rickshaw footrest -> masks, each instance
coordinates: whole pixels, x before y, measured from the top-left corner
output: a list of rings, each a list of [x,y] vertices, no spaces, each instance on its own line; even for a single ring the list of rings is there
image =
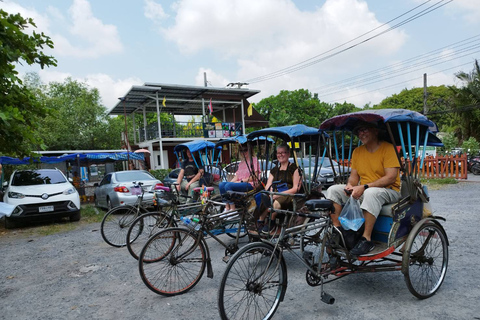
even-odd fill
[[[322,302],[323,302],[327,304],[334,304],[335,300],[335,298],[329,294],[325,292],[322,292],[321,297]]]

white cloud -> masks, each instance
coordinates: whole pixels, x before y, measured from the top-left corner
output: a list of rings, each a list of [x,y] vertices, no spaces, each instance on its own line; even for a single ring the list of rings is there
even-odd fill
[[[480,8],[478,0],[457,0],[452,2],[449,6],[451,5],[455,8],[456,7],[459,9],[466,20],[471,23],[477,23],[480,19]]]
[[[89,2],[85,0],[73,0],[73,3],[69,9],[69,17],[66,18],[59,9],[49,5],[46,10],[46,14],[42,14],[33,9],[23,7],[7,0],[3,9],[12,14],[18,12],[24,17],[32,17],[38,28],[37,32],[43,32],[51,38],[55,46],[54,52],[56,56],[65,56],[79,58],[96,58],[124,51],[116,26],[102,23],[102,21],[94,16]]]
[[[48,70],[41,70],[38,72],[43,83],[58,82],[62,82],[69,77],[80,82],[85,83],[92,88],[98,88],[102,100],[101,102],[106,108],[108,110],[112,109],[117,103],[119,98],[125,95],[133,85],[140,85],[144,83],[140,78],[133,77],[122,79],[114,79],[110,76],[106,74],[90,74],[83,78],[76,77],[71,74]]]
[[[165,13],[165,12],[161,4],[156,3],[154,0],[145,0],[144,11],[144,13],[145,17],[155,22],[155,23],[159,23],[165,19],[169,17],[169,15]]]

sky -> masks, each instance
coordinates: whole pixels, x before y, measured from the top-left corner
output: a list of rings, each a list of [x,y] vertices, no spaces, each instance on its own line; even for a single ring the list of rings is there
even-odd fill
[[[480,59],[480,6],[477,0],[262,0],[0,0],[0,8],[7,12],[33,18],[37,26],[35,32],[43,32],[51,38],[56,48],[44,52],[57,58],[58,66],[44,69],[26,65],[17,67],[20,73],[37,72],[44,83],[64,81],[68,77],[83,82],[99,90],[103,104],[109,111],[133,85],[141,85],[146,82],[204,86],[204,73],[209,87],[224,87],[231,83],[248,83],[245,87],[262,91],[251,98],[249,102],[256,102],[285,90],[308,89],[324,102],[352,103],[359,107],[376,104],[385,98],[406,89],[423,86],[423,74],[427,74],[427,85],[460,85],[454,74],[460,71],[472,72],[475,59]]]

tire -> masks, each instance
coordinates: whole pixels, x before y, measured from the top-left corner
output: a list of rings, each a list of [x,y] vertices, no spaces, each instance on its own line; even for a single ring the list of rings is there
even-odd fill
[[[220,285],[218,296],[218,303],[221,319],[269,319],[273,316],[284,296],[287,286],[287,271],[285,262],[281,254],[277,251],[274,252],[274,247],[266,243],[251,243],[241,249],[230,259]]]
[[[435,294],[443,282],[446,274],[448,263],[448,242],[447,237],[442,227],[438,224],[432,221],[427,221],[417,228],[413,229],[407,240],[403,257],[403,262],[402,269],[408,289],[415,296],[420,299],[425,299],[430,297]]]
[[[174,219],[170,219],[170,214],[163,212],[150,212],[137,217],[133,222],[129,228],[126,237],[126,246],[132,257],[138,260],[141,251],[148,240],[151,236],[166,228],[176,226]]]
[[[79,211],[71,215],[70,216],[69,218],[70,222],[80,221],[81,217],[81,212]]]
[[[102,237],[106,243],[112,246],[117,247],[122,247],[126,245],[126,236],[129,227],[138,216],[137,208],[132,206],[122,206],[120,207],[116,207],[108,211],[105,215],[101,223],[101,233]]]
[[[480,163],[475,163],[471,168],[471,172],[475,175],[480,175]]]
[[[22,224],[19,222],[7,217],[5,217],[5,228],[7,229],[11,229],[20,227]]]
[[[300,250],[303,256],[305,252],[309,252],[316,256],[320,256],[318,250],[320,250],[322,243],[323,238],[327,229],[325,225],[321,220],[317,220],[319,227],[317,228],[310,227],[311,229],[303,233],[300,238]],[[307,218],[304,223],[305,224],[312,222],[310,218]]]
[[[198,240],[196,234],[187,229],[177,227],[165,229],[156,234],[149,239],[145,245],[139,257],[139,270],[142,280],[149,289],[158,294],[166,296],[172,296],[185,293],[192,289],[200,280],[205,270],[207,258],[207,253],[203,242]]]
[[[107,200],[107,210],[109,211],[113,209],[114,208],[110,199],[108,197]]]

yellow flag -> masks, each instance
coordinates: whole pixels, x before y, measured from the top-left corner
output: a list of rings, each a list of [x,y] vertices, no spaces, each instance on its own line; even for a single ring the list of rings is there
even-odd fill
[[[252,116],[253,112],[253,109],[252,104],[249,104],[248,108],[247,109],[247,116],[250,116],[248,117]]]
[[[166,105],[166,98],[164,95],[164,98],[162,104],[165,108]]]

